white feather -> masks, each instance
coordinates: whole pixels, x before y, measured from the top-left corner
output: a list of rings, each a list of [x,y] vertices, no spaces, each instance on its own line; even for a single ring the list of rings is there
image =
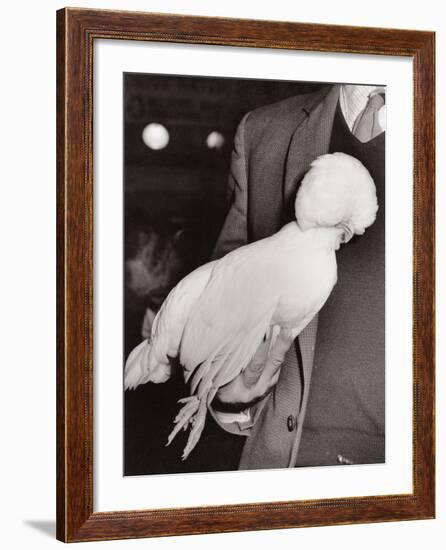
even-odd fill
[[[130,389],[134,389],[143,382],[145,375],[143,365],[147,363],[150,350],[150,345],[147,339],[145,340],[135,347],[129,355],[126,362],[124,372],[124,387],[126,390]]]

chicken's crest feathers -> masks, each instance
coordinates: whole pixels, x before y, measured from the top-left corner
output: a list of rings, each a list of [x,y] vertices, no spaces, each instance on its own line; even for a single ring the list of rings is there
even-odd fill
[[[304,178],[297,194],[295,206],[296,217],[301,228],[305,230],[312,227],[334,227],[342,223],[346,223],[351,227],[353,234],[363,234],[366,228],[374,222],[378,208],[375,184],[369,172],[358,159],[343,153],[337,152],[332,154],[326,154],[319,157],[311,163],[311,167]]]

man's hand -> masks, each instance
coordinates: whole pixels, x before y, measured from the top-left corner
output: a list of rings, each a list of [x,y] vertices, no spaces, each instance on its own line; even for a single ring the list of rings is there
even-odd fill
[[[274,344],[270,350],[271,335],[262,342],[249,365],[233,380],[219,389],[213,402],[215,409],[223,411],[238,412],[253,405],[262,399],[274,388],[279,378],[281,367],[287,352],[294,340],[293,331],[282,328]]]

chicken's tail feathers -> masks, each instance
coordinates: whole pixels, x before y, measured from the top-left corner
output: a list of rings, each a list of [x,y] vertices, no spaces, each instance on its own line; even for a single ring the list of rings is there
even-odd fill
[[[124,371],[124,390],[134,390],[139,386],[148,382],[159,383],[165,382],[171,376],[171,366],[168,360],[155,364],[151,364],[150,358],[151,352],[151,345],[149,340],[145,340],[135,347],[129,355],[125,364]]]
[[[150,344],[148,340],[145,340],[134,348],[129,355],[126,361],[124,369],[124,386],[125,390],[133,390],[140,385],[148,381],[146,368],[145,367],[148,362],[148,355],[150,351]]]
[[[174,428],[169,435],[167,441],[166,446],[170,445],[175,437],[180,431],[182,429],[186,430],[189,424],[193,422],[193,419],[200,407],[200,401],[196,395],[193,395],[179,400],[178,403],[184,403],[174,420]]]
[[[190,390],[192,394],[195,393],[199,385],[203,379],[207,379],[211,369],[213,370],[215,363],[219,362],[221,350],[224,348],[224,344],[222,344],[201,364],[191,371],[185,371],[185,381],[188,382],[189,378],[193,374]],[[204,387],[202,383],[201,385],[202,389]],[[212,373],[211,376],[212,379]]]
[[[170,360],[168,356],[166,356],[161,360],[156,360],[152,354],[150,354],[148,364],[147,380],[144,381],[149,381],[156,384],[165,382],[171,377],[172,369],[172,365]]]
[[[183,451],[182,458],[183,461],[187,459],[191,452],[197,444],[200,438],[204,428],[207,414],[207,409],[208,405],[212,400],[215,395],[216,391],[216,390],[207,394],[206,398],[199,399],[199,406],[197,411],[191,420],[192,428],[189,434],[187,443]]]
[[[268,332],[272,313],[268,313],[249,333],[240,335],[239,338],[231,343],[231,347],[227,351],[226,355],[222,355],[219,359],[220,364],[215,366],[215,370],[213,369],[212,385],[218,388],[230,382],[249,365],[263,339]]]
[[[190,424],[192,427],[188,437],[187,443],[183,451],[182,460],[186,460],[199,441],[204,428],[207,414],[207,409],[214,398],[218,388],[212,387],[207,392],[201,399],[196,394],[179,400],[179,403],[184,403],[174,420],[175,425],[167,440],[166,446],[170,445],[174,438],[182,429],[186,430]]]
[[[276,342],[281,331],[281,327],[278,325],[273,325],[273,324],[268,327],[265,337],[270,340],[269,351],[273,348]]]

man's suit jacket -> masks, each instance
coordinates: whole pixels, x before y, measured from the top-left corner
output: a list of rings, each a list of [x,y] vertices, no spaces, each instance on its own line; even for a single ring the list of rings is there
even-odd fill
[[[248,113],[241,122],[236,134],[229,178],[229,191],[231,195],[231,206],[214,252],[214,257],[220,257],[241,245],[261,239],[274,233],[293,216],[295,195],[299,183],[315,158],[329,151],[331,132],[339,96],[339,86],[322,88],[319,92],[293,97]],[[310,382],[312,378],[314,351],[310,346],[301,345],[290,349],[283,365],[278,383],[273,392],[252,410],[252,422],[244,424],[220,424],[228,431],[247,436],[240,462],[240,469],[291,467],[299,465],[299,450],[310,393]],[[372,404],[370,413],[370,399],[361,395],[362,390],[339,396],[339,411],[345,410],[350,419],[339,414],[338,424],[345,424],[345,430],[338,431],[339,436],[328,451],[324,449],[324,430],[316,429],[307,440],[307,462],[318,464],[310,449],[327,454],[321,464],[343,463],[345,432],[351,435],[347,455],[355,458],[354,462],[378,462],[382,459],[367,458],[365,449],[374,444],[375,435],[381,442],[384,431],[384,418],[378,418],[383,410],[383,402]],[[313,341],[318,321],[317,316],[298,338],[303,344],[307,338]],[[375,368],[364,369],[365,387],[369,382],[367,376],[375,377]],[[370,414],[361,414],[361,400],[365,400]],[[376,393],[379,401],[383,392],[383,376]],[[348,406],[348,399],[356,400],[354,408]],[[352,425],[352,409],[356,417]],[[317,338],[325,338],[319,331]]]

